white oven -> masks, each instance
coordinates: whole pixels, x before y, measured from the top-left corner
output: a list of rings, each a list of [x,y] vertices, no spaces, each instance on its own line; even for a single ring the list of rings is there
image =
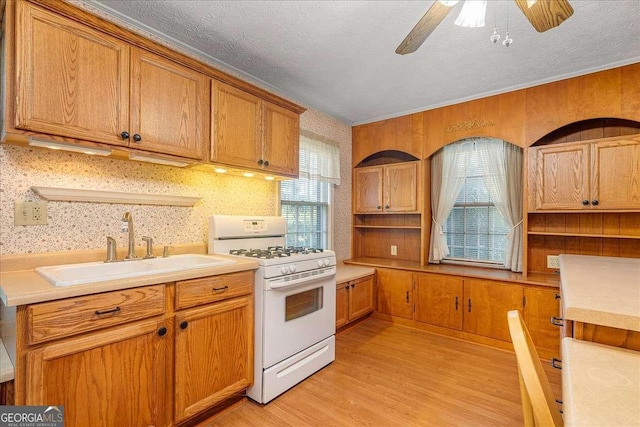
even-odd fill
[[[253,257],[260,265],[255,275],[255,322],[254,385],[247,390],[247,396],[260,403],[266,403],[330,363],[335,359],[335,319],[336,261],[334,252],[310,248],[288,248],[284,246],[285,223],[283,217],[256,217],[214,216],[210,219],[209,252]]]

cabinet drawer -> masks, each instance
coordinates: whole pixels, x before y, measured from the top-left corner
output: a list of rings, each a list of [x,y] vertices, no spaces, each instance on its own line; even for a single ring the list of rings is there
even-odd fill
[[[29,344],[33,344],[73,335],[162,314],[165,307],[165,285],[156,285],[145,287],[128,289],[37,304],[30,305],[27,310],[29,327]]]
[[[176,282],[176,309],[180,309],[223,300],[237,296],[249,294],[253,291],[254,285],[254,271],[246,271],[242,272],[191,280],[182,281]]]

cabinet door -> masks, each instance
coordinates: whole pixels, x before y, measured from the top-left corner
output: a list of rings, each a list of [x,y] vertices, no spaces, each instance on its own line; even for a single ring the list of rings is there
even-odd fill
[[[337,284],[336,293],[336,328],[338,328],[345,324],[349,321],[349,292],[350,282],[345,282],[343,283]]]
[[[298,177],[299,167],[299,141],[300,137],[299,126],[299,116],[298,114],[276,105],[262,100],[263,139],[262,154],[263,165],[265,170],[282,175]]]
[[[597,142],[592,144],[592,156],[593,172],[591,182],[591,202],[594,207],[594,200],[598,202],[595,207],[599,209],[625,209],[640,210],[640,136],[633,139]]]
[[[259,168],[258,161],[261,157],[261,99],[241,90],[217,81],[212,81],[212,138],[211,161],[240,167]]]
[[[412,163],[401,163],[385,166],[384,199],[384,212],[414,212],[418,210],[417,193],[418,163],[410,162]]]
[[[126,43],[67,19],[23,2],[16,2],[17,12],[16,62],[17,72],[16,128],[111,144],[126,145],[127,141],[122,141],[120,133],[128,129],[129,83],[129,48]]]
[[[458,278],[433,274],[416,274],[416,291],[414,320],[440,326],[458,330],[462,330],[463,312],[463,280]]]
[[[505,284],[491,281],[470,279],[464,281],[465,306],[464,310],[464,331],[475,334],[506,341],[511,341],[507,321],[507,312],[511,310],[522,310],[523,289],[521,285]]]
[[[204,159],[204,149],[208,140],[207,125],[209,118],[209,90],[208,77],[162,57],[133,47],[131,54],[131,72],[132,78],[130,112],[131,125],[130,130],[130,145],[135,148],[197,159]],[[136,142],[133,137],[134,133],[140,135],[142,139]]]
[[[375,213],[382,212],[383,171],[383,167],[368,167],[366,168],[356,168],[354,174],[354,211],[357,213]]]
[[[247,388],[253,381],[253,296],[245,296],[177,313],[175,319],[175,392],[174,396],[176,421],[183,420],[202,411]]]
[[[413,315],[413,274],[408,271],[385,269],[377,269],[377,285],[378,290],[377,311],[381,313],[403,318],[412,319]]]
[[[532,149],[534,152],[530,159],[535,159],[536,177],[535,182],[536,190],[534,199],[536,210],[566,210],[589,209],[589,167],[589,144],[563,144],[559,146],[550,146]],[[531,163],[529,167],[535,167]]]
[[[65,426],[158,426],[170,424],[170,411],[166,411],[165,388],[171,386],[166,382],[167,370],[166,348],[167,340],[171,340],[170,334],[160,335],[159,330],[164,327],[164,321],[146,321],[130,326],[117,327],[106,332],[101,332],[44,346],[29,352],[27,356],[27,369],[26,404],[31,405],[45,405],[64,406]]]
[[[559,315],[559,301],[555,296],[559,293],[559,289],[545,289],[526,287],[524,289],[525,304],[523,313],[525,323],[529,331],[535,346],[541,350],[549,350],[548,353],[556,356],[559,354],[560,332],[560,327],[551,324],[550,319]]]
[[[349,320],[351,321],[369,313],[374,310],[374,276],[371,276],[363,278],[350,282],[349,298]]]

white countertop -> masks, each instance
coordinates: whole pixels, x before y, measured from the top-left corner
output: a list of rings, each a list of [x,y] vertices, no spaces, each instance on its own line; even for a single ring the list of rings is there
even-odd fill
[[[565,337],[562,341],[562,356],[563,419],[566,426],[640,426],[640,352]]]
[[[560,256],[560,267],[563,313],[565,319],[575,321],[640,332],[640,259],[574,255],[564,255]]]
[[[338,284],[354,280],[371,275],[375,274],[375,269],[370,267],[361,266],[339,263],[337,266],[336,283]]]
[[[14,368],[12,364],[8,354],[1,339],[0,340],[0,383],[6,382],[14,379]]]

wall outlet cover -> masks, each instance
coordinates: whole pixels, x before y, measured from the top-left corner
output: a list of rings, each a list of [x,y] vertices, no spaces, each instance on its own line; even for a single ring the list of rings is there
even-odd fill
[[[14,201],[14,225],[47,225],[47,202],[30,202]]]
[[[396,256],[397,254],[397,246],[395,245],[391,245],[391,254],[392,256]]]
[[[558,269],[560,268],[559,261],[559,256],[548,255],[547,258],[547,268],[552,269]]]

